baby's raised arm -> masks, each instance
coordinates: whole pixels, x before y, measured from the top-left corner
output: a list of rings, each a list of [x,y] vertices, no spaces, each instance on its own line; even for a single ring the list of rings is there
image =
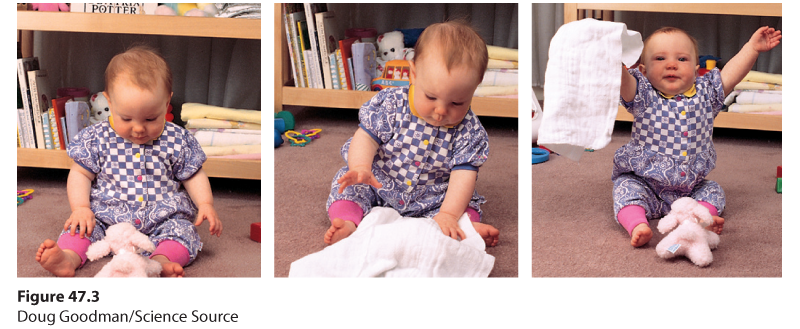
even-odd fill
[[[377,188],[381,188],[382,184],[377,181],[372,172],[372,163],[379,146],[377,142],[365,131],[359,127],[351,140],[348,152],[348,170],[337,182],[341,185],[338,192],[341,194],[347,186],[361,183],[370,185]]]
[[[628,71],[623,64],[621,70],[621,81],[620,94],[625,101],[628,102],[632,101],[636,93],[637,81]]]
[[[782,37],[780,30],[764,26],[758,29],[751,37],[751,38],[735,56],[726,64],[721,73],[724,91],[726,96],[730,93],[739,82],[745,77],[757,60],[759,53],[769,51],[779,44]]]

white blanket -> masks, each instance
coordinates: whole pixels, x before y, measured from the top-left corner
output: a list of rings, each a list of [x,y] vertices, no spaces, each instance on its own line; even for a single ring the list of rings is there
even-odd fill
[[[622,63],[630,66],[634,64],[641,53],[643,46],[641,35],[637,32],[628,30],[624,23],[598,21],[593,19],[585,19],[562,25],[551,40],[549,51],[549,58],[545,74],[543,119],[539,133],[538,143],[577,162],[586,148],[600,150],[610,142],[619,103]]]
[[[360,225],[352,235],[318,252],[306,256],[292,263],[290,268],[289,277],[487,277],[494,265],[494,257],[485,253],[485,242],[474,229],[466,214],[459,219],[459,225],[468,237],[461,242],[444,235],[436,222],[431,219],[403,217],[394,209],[376,206],[362,221]]]

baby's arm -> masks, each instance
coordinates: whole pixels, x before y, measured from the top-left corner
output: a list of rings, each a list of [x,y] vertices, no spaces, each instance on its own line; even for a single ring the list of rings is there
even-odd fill
[[[438,214],[432,217],[439,225],[443,233],[455,239],[458,238],[465,239],[466,235],[458,225],[459,218],[463,215],[469,204],[474,192],[477,178],[477,171],[471,170],[454,170],[451,174],[445,198]]]
[[[198,208],[197,218],[194,225],[198,226],[202,224],[203,220],[208,220],[210,225],[209,230],[210,234],[220,236],[222,229],[222,225],[213,206],[213,197],[208,177],[201,167],[193,176],[183,182],[186,190],[192,200]]]
[[[70,235],[74,235],[78,226],[81,228],[80,233],[81,238],[91,234],[95,225],[95,218],[90,206],[91,184],[96,175],[74,162],[68,176],[67,187],[68,198],[72,212],[70,216],[64,225],[64,231],[69,229]]]
[[[359,127],[351,140],[348,152],[348,164],[349,170],[337,181],[340,185],[338,193],[342,193],[347,186],[363,183],[380,189],[383,185],[377,181],[372,172],[372,163],[378,148],[378,143],[365,131]]]
[[[760,52],[765,52],[770,50],[779,44],[782,37],[780,31],[765,26],[758,29],[751,37],[751,38],[735,56],[726,64],[721,73],[722,83],[726,97],[734,88],[747,74],[755,63]]]
[[[633,77],[623,65],[621,69],[622,70],[621,77],[621,81],[620,94],[625,101],[629,102],[633,100],[636,94],[637,82],[635,77]]]

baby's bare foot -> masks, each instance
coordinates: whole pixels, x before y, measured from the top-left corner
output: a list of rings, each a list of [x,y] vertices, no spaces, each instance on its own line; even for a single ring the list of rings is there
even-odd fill
[[[158,254],[152,257],[153,260],[157,261],[161,264],[162,268],[160,275],[162,277],[184,277],[184,270],[180,264],[170,261],[166,256]]]
[[[713,223],[707,227],[705,228],[717,234],[721,234],[723,229],[724,223],[725,220],[721,217],[717,216],[712,216],[713,220]]]
[[[653,235],[652,231],[646,223],[641,223],[634,228],[631,235],[631,245],[635,247],[639,247],[644,245],[649,242]]]
[[[351,221],[345,221],[339,218],[335,218],[331,220],[331,226],[326,232],[324,236],[324,242],[329,245],[337,242],[347,237],[353,233],[356,229],[355,223]]]
[[[44,268],[48,271],[59,277],[73,277],[75,274],[75,270],[81,263],[80,257],[75,253],[70,250],[62,250],[53,240],[47,239],[39,246],[35,259]]]
[[[472,222],[474,228],[485,241],[486,246],[493,247],[497,245],[499,241],[499,230],[492,226],[487,224],[476,222]]]

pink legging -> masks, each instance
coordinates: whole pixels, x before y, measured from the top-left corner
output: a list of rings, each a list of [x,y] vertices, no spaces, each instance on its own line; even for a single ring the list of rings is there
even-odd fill
[[[641,223],[647,224],[646,212],[643,207],[636,205],[629,205],[622,208],[617,215],[617,218],[619,222],[628,232],[631,236],[634,228]],[[707,208],[712,216],[719,216],[716,207],[704,201],[698,201],[699,204]]]
[[[339,200],[332,203],[328,210],[329,219],[338,218],[347,221],[351,221],[358,226],[363,218],[363,211],[359,205],[354,202],[346,200]],[[480,222],[480,214],[474,209],[468,207],[465,211],[472,222]]]
[[[189,251],[184,246],[177,242],[172,240],[165,240],[160,242],[150,257],[151,258],[156,255],[162,255],[166,257],[171,261],[180,264],[182,267],[187,265],[190,259]],[[86,262],[87,258],[86,253],[92,242],[86,238],[81,238],[79,234],[71,235],[68,233],[64,233],[58,238],[57,245],[63,250],[71,250],[77,253],[81,259],[81,267]]]

